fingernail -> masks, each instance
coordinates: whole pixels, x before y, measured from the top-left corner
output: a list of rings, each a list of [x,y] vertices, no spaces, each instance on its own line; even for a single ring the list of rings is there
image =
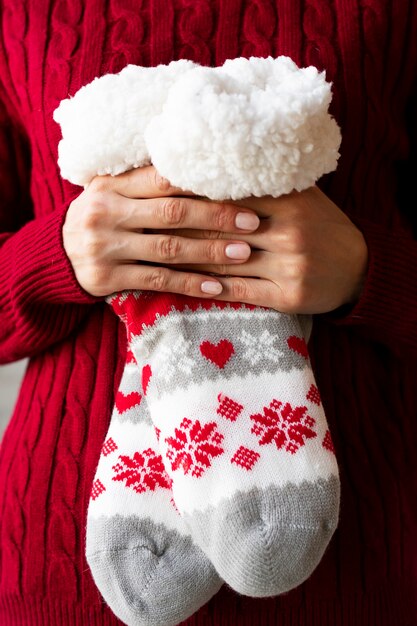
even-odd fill
[[[237,213],[235,220],[235,224],[237,228],[244,230],[255,230],[259,226],[260,222],[259,217],[252,213]]]
[[[220,283],[212,281],[204,281],[201,285],[201,292],[213,295],[217,295],[221,293],[223,289],[222,285]]]
[[[239,243],[237,244],[230,244],[225,248],[225,252],[226,256],[232,259],[238,260],[242,260],[247,259],[250,253],[250,249],[248,245],[243,243]]]

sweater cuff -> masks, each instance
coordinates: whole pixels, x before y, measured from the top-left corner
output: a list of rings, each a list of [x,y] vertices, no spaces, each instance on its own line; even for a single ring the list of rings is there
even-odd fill
[[[368,247],[368,268],[361,296],[353,306],[345,306],[322,317],[339,326],[362,326],[366,331],[367,336],[381,339],[384,343],[394,337],[400,340],[408,341],[416,335],[416,314],[417,278],[414,269],[417,265],[417,243],[405,233],[395,233],[382,226],[363,219],[355,218],[354,223],[361,231]]]
[[[4,245],[12,244],[12,256],[13,260],[11,272],[12,285],[20,291],[19,300],[40,301],[54,303],[66,303],[91,304],[103,299],[89,295],[79,284],[63,245],[62,230],[67,210],[67,206],[28,223]]]

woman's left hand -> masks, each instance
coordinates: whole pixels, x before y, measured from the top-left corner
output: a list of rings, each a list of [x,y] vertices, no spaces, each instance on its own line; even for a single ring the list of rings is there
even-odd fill
[[[266,197],[241,200],[235,203],[254,210],[261,218],[261,223],[255,233],[239,236],[251,246],[251,255],[247,261],[239,265],[205,265],[181,266],[181,268],[216,274],[223,286],[223,292],[215,299],[241,302],[273,308],[285,313],[313,314],[329,312],[342,305],[355,302],[360,295],[367,269],[368,251],[363,235],[340,209],[317,187],[312,187],[302,192],[296,192],[277,198]],[[218,232],[186,230],[186,237],[203,238],[233,238],[233,235]]]

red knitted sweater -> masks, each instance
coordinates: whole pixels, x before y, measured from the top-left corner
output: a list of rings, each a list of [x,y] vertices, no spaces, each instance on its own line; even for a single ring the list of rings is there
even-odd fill
[[[154,65],[183,57],[214,66],[236,56],[290,55],[299,65],[313,64],[325,70],[335,89],[331,110],[342,128],[343,140],[338,170],[321,181],[322,188],[363,231],[371,253],[368,276],[361,300],[348,315],[317,316],[310,348],[340,466],[342,485],[341,523],[321,564],[305,584],[285,596],[264,600],[243,599],[224,587],[187,625],[417,626],[417,272],[417,246],[411,230],[416,223],[415,198],[416,159],[410,140],[416,127],[417,3],[411,0],[140,0],[0,0],[0,290],[0,363],[31,357],[14,413],[2,442],[0,461],[0,625],[5,626],[119,625],[95,588],[83,553],[88,497],[122,368],[125,340],[123,328],[106,303],[89,297],[78,285],[62,246],[61,230],[66,208],[81,189],[61,181],[56,162],[59,131],[51,116],[60,101],[100,74],[121,70],[127,63]]]

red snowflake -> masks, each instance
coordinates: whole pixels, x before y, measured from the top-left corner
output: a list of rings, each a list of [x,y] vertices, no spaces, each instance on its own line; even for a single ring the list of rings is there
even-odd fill
[[[158,487],[170,489],[171,485],[171,481],[164,467],[161,455],[157,455],[150,447],[142,452],[135,452],[132,457],[124,455],[119,455],[119,463],[113,466],[114,474],[111,480],[125,482],[125,486],[131,488],[138,493],[142,493],[148,490],[155,491]]]
[[[301,447],[305,444],[305,440],[316,437],[317,435],[313,428],[315,424],[315,420],[307,414],[307,407],[303,406],[293,408],[288,402],[284,404],[280,401],[274,399],[269,406],[263,408],[263,413],[254,414],[249,417],[254,423],[251,432],[258,436],[259,444],[264,445],[274,442],[278,449],[284,449],[293,454]]]
[[[168,437],[165,440],[168,445],[167,457],[171,462],[172,470],[182,469],[185,474],[191,473],[192,476],[199,477],[211,466],[211,460],[225,452],[221,446],[224,437],[217,429],[216,423],[212,421],[202,426],[199,420],[192,421],[185,417],[181,423],[179,428],[175,430],[175,437]]]

